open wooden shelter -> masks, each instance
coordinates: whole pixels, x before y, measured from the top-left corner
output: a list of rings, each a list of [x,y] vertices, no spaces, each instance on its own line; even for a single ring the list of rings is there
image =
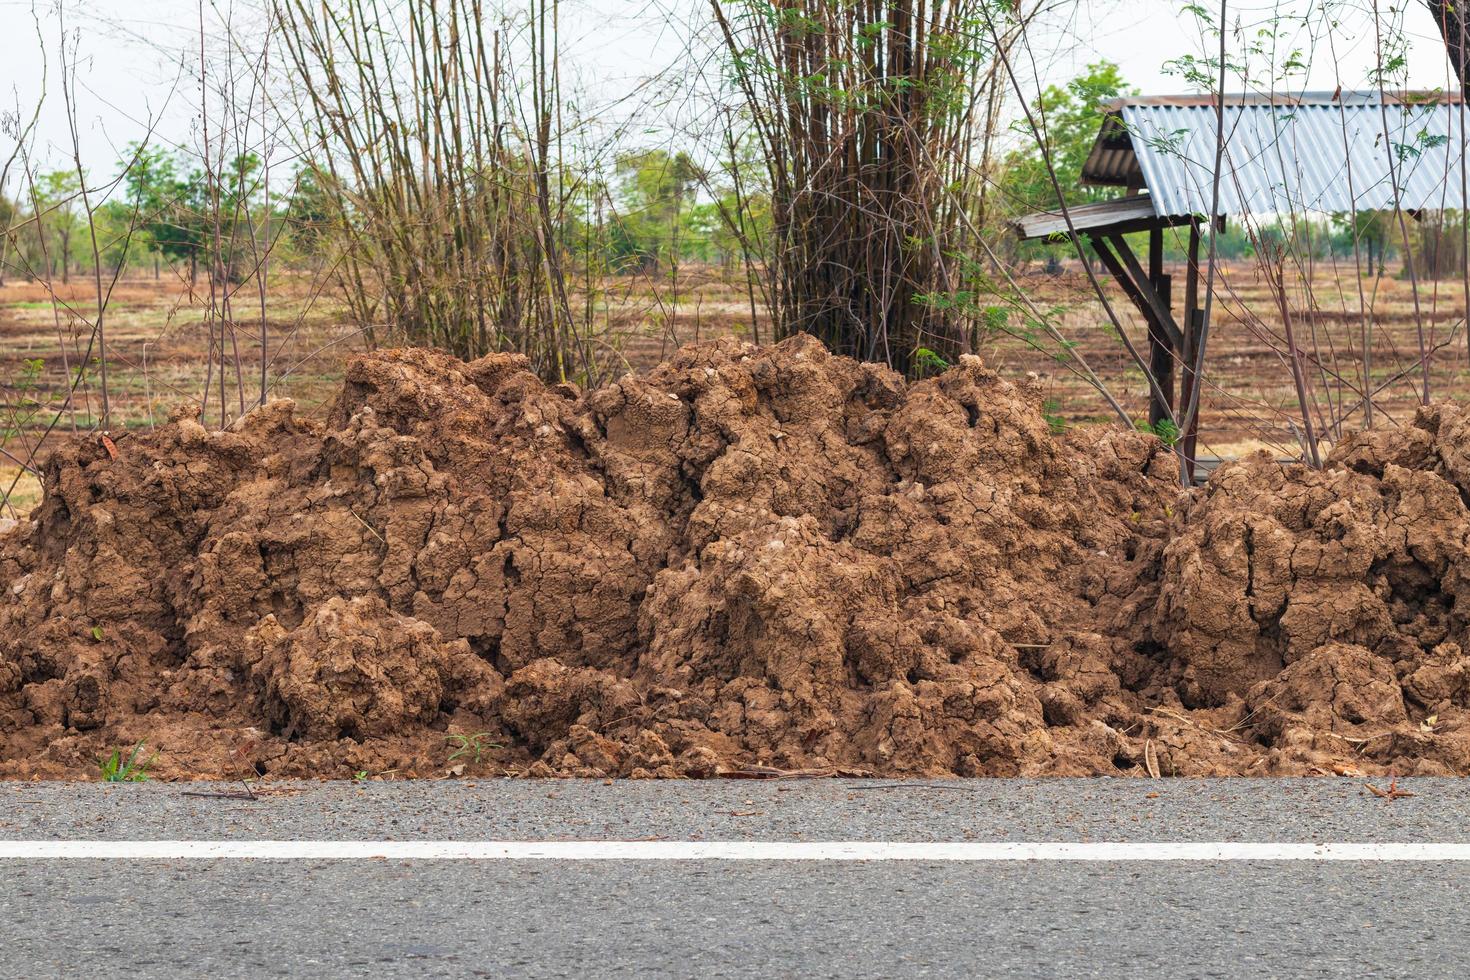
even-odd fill
[[[1465,148],[1467,113],[1459,93],[1335,92],[1294,95],[1225,95],[1222,142],[1217,135],[1222,112],[1214,95],[1129,97],[1107,104],[1099,134],[1079,176],[1082,185],[1124,188],[1124,197],[1032,213],[1015,222],[1023,240],[1075,241],[1078,248],[1088,246],[1148,323],[1149,365],[1163,398],[1151,395],[1149,421],[1154,425],[1190,401],[1203,322],[1201,287],[1201,242],[1210,220],[1222,231],[1227,216],[1274,216],[1402,209],[1409,213],[1466,207],[1459,164]],[[1176,312],[1172,276],[1163,270],[1164,230],[1189,227],[1182,305]],[[1185,459],[1194,460],[1199,417],[1181,438]],[[1139,258],[1124,235],[1148,232],[1147,256]]]

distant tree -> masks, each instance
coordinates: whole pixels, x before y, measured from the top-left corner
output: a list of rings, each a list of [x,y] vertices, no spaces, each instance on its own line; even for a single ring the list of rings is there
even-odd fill
[[[252,152],[235,156],[220,174],[210,199],[205,201],[201,213],[210,216],[206,221],[206,250],[214,259],[212,270],[222,281],[238,283],[253,275],[258,251],[264,247],[261,237],[264,231],[255,225],[263,215],[260,199],[263,187],[261,158]],[[199,181],[197,173],[192,179]]]
[[[706,260],[728,265],[738,260],[757,262],[764,260],[763,251],[772,240],[771,204],[766,167],[759,142],[753,139],[731,142],[729,159],[722,161],[718,184],[705,183],[705,189],[714,200],[696,206],[692,218],[706,241]]]
[[[1104,121],[1104,105],[1111,100],[1137,91],[1124,82],[1117,65],[1104,61],[1088,65],[1083,73],[1063,86],[1053,85],[1045,89],[1036,100],[1036,119],[1044,119],[1047,153],[1065,202],[1070,206],[1111,198],[1121,193],[1118,188],[1084,186],[1080,180],[1082,169]],[[1022,144],[1002,158],[996,206],[988,212],[986,221],[1006,221],[1034,211],[1057,208],[1057,193],[1043,156],[1027,124],[1022,121],[1016,125]],[[1008,232],[1002,238],[1005,251],[1027,258],[1046,257],[1052,264],[1060,257],[1073,257],[1073,246],[1030,243],[1017,247]]]
[[[73,262],[73,247],[79,232],[84,226],[75,204],[80,188],[77,172],[70,170],[59,170],[39,175],[33,190],[33,203],[39,220],[36,226],[36,235],[48,237],[41,250],[47,263],[46,276],[54,278],[59,270],[62,282],[68,284]]]
[[[147,247],[172,261],[188,262],[190,282],[196,281],[199,263],[208,262],[211,274],[223,281],[237,282],[253,271],[255,250],[261,246],[253,225],[262,217],[259,201],[263,186],[261,177],[262,161],[254,153],[240,154],[210,175],[195,168],[186,171],[187,160],[164,149],[131,146],[123,168],[127,203],[137,211],[138,228]]]
[[[1385,252],[1395,229],[1393,211],[1361,210],[1334,214],[1331,219],[1336,232],[1334,236],[1334,250],[1346,255],[1352,255],[1356,250],[1366,257],[1365,274],[1373,275],[1375,255],[1377,260],[1377,275],[1382,275],[1384,271]]]
[[[708,201],[690,206],[682,223],[687,234],[681,252],[685,258],[708,264],[727,266],[740,254],[738,244],[729,233],[721,217],[720,207],[734,207],[733,197],[726,196],[724,201]]]
[[[5,285],[8,265],[7,258],[9,253],[12,249],[10,228],[16,223],[19,213],[19,208],[0,189],[0,288]]]
[[[616,226],[610,237],[610,246],[619,265],[649,272],[668,262],[678,262],[680,246],[688,243],[688,234],[681,243],[681,231],[686,232],[700,176],[700,170],[686,153],[656,149],[620,155],[616,162],[618,185]]]
[[[179,159],[165,150],[132,145],[124,159],[124,183],[128,204],[136,209],[139,228],[149,249],[171,261],[188,262],[190,282],[196,279],[198,265],[207,244],[208,228],[205,218],[203,186],[200,175],[181,176]]]
[[[1082,168],[1094,144],[1104,118],[1103,106],[1109,101],[1137,91],[1126,84],[1117,65],[1103,61],[1086,66],[1086,71],[1063,86],[1048,86],[1036,100],[1037,118],[1045,120],[1047,148],[1053,168],[1067,204],[1080,204],[1117,195],[1117,189],[1086,187],[1079,182]],[[1025,133],[1025,145],[1004,157],[1001,186],[1006,212],[1016,214],[1056,206],[1056,194],[1043,157],[1028,129]]]
[[[321,253],[327,233],[333,225],[333,197],[322,185],[314,168],[304,165],[296,173],[285,211],[286,228],[291,244],[296,253],[305,257],[316,257]]]
[[[99,248],[99,254],[104,270],[109,273],[120,272],[134,250],[143,241],[132,227],[135,217],[133,206],[122,200],[108,200],[95,209],[93,217]]]

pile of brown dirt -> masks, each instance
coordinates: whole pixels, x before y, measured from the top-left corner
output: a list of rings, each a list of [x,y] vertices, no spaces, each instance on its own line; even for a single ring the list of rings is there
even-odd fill
[[[1469,772],[1470,660],[1461,657],[1470,428],[1451,408],[1423,414],[1413,432],[1354,440],[1320,474],[1256,459],[1223,468],[1205,492],[1180,493],[1172,455],[1152,437],[1101,427],[1054,439],[1033,390],[1003,382],[972,358],[938,378],[910,385],[886,369],[834,357],[807,337],[765,349],[729,342],[689,347],[652,373],[589,392],[541,383],[511,354],[467,363],[418,349],[356,357],[326,424],[295,418],[291,402],[277,402],[219,433],[187,417],[117,446],[70,445],[47,462],[45,500],[29,521],[0,536],[0,776],[95,775],[99,755],[146,741],[158,775],[543,774],[693,776],[791,771],[977,775],[1286,773],[1320,771]]]

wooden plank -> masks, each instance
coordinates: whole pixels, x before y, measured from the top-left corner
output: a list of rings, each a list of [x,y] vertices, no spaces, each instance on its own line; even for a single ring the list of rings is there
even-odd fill
[[[1108,245],[1106,236],[1091,236],[1090,241],[1101,262],[1141,313],[1147,317],[1147,303],[1140,294],[1138,288],[1119,259],[1112,252]]]

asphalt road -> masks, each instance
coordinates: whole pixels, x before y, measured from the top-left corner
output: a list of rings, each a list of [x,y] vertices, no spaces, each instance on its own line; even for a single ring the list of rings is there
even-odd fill
[[[741,976],[1449,976],[1470,974],[1470,932],[1462,896],[1470,863],[1296,862],[848,862],[60,860],[0,860],[0,977],[334,976]],[[0,840],[350,840],[1041,841],[1470,842],[1470,781],[1405,780],[1416,796],[1389,802],[1370,795],[1356,781],[982,781],[927,784],[862,781],[698,783],[494,782],[283,784],[255,802],[183,795],[229,790],[221,785],[0,784]]]

